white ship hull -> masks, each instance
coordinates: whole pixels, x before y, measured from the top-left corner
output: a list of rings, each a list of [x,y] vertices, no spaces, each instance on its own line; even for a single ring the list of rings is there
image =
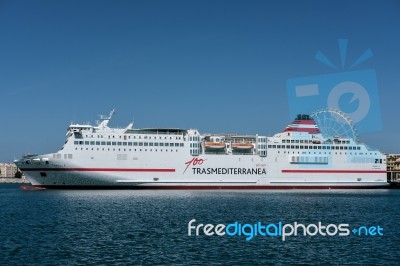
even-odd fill
[[[82,159],[77,159],[78,163],[61,159],[52,161],[48,164],[30,164],[29,168],[23,169],[24,173],[34,186],[54,187],[72,186],[87,187],[118,187],[157,188],[183,188],[210,189],[214,188],[239,189],[286,188],[353,188],[381,187],[386,186],[386,171],[379,165],[369,164],[367,169],[365,164],[355,164],[347,165],[336,163],[340,168],[335,166],[335,161],[331,166],[307,168],[291,165],[286,156],[274,157],[244,156],[234,155],[227,158],[221,158],[221,155],[207,155],[183,159],[178,154],[159,157],[160,163],[152,163],[153,159],[149,156],[143,155],[134,160],[124,162],[110,161],[98,154],[92,163],[86,162]],[[204,162],[200,165],[189,165],[186,170],[187,163],[194,158]],[[47,158],[53,156],[50,154],[41,158]],[[104,162],[97,165],[96,160]],[[337,162],[341,158],[335,158]]]
[[[86,128],[81,126],[81,135],[75,134],[77,126],[70,126],[70,133],[64,148],[56,153],[37,156],[27,156],[15,162],[34,186],[54,188],[123,188],[146,189],[274,189],[297,188],[375,188],[387,186],[385,156],[379,152],[368,150],[365,146],[346,142],[346,146],[361,147],[353,151],[339,149],[342,145],[309,143],[302,145],[276,145],[281,138],[262,138],[255,136],[255,147],[261,147],[250,154],[237,154],[228,148],[222,153],[207,153],[202,146],[202,137],[195,131],[171,130],[171,132],[150,130],[134,131],[130,128],[123,130],[112,130],[107,127],[101,128]]]

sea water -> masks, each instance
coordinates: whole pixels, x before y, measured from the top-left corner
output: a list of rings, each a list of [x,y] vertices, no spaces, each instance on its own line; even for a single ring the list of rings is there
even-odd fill
[[[233,191],[222,190],[212,191],[190,190],[181,191],[175,190],[51,190],[29,191],[21,190],[18,184],[9,185],[1,184],[0,189],[0,264],[15,265],[117,264],[148,264],[152,265],[169,264],[199,265],[210,264],[224,265],[271,264],[299,264],[398,265],[400,260],[400,190],[387,189],[373,190],[297,190]],[[347,224],[349,230],[365,228],[359,232],[350,232],[347,236],[321,234],[305,235],[301,229],[296,236],[290,235],[283,241],[279,233],[270,227],[270,234],[258,234],[249,239],[250,226],[258,223],[262,225],[313,224],[331,225],[330,234],[335,233],[334,225]],[[242,234],[230,235],[206,234],[203,227],[208,224],[212,226],[233,224],[248,225]],[[189,230],[189,223],[192,219],[195,229]],[[382,229],[381,234],[376,233],[378,226]],[[231,234],[236,230],[231,226]],[[368,231],[371,227],[376,229]]]

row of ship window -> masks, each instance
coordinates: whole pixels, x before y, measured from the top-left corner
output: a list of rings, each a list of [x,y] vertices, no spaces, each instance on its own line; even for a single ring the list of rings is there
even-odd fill
[[[282,143],[312,143],[316,141],[314,140],[288,140],[284,139],[283,138]],[[335,140],[335,144],[350,144],[350,141],[348,140]]]
[[[165,136],[164,137],[160,136],[149,136],[145,135],[144,137],[143,135],[143,139],[165,139],[165,140],[169,138]],[[115,138],[115,136],[114,135],[97,135],[97,138],[107,138],[106,136],[108,136],[108,138],[108,139]],[[119,137],[120,139],[122,138],[126,140],[127,139],[131,139],[131,136],[129,134],[128,136],[126,135],[122,136],[120,135],[116,137]],[[174,137],[170,136],[169,139],[171,140],[173,139],[180,140],[183,138],[180,136],[176,136]],[[142,139],[142,137],[140,134],[137,138],[135,135],[132,138],[133,139]],[[86,138],[93,138],[96,136],[92,135],[86,135],[85,134]]]
[[[76,145],[100,145],[119,146],[147,146],[174,147],[183,147],[185,143],[175,143],[151,142],[122,142],[102,141],[74,141],[75,146]]]
[[[198,136],[190,136],[189,139],[191,141],[200,141],[200,137]]]
[[[117,149],[117,151],[133,151],[138,152],[136,151],[142,152],[142,151],[146,152],[148,151],[153,152],[151,151],[159,152],[157,151],[164,152],[162,151],[169,152],[178,152],[178,149],[174,150],[174,149],[138,149]],[[90,150],[95,151],[93,150],[102,151],[116,151],[116,149],[114,147],[113,149],[107,148],[96,148],[98,149],[92,148],[80,148],[81,151],[85,150],[89,151]],[[75,149],[76,150],[78,150],[77,146]]]
[[[361,152],[357,154],[357,152],[355,152],[354,155],[364,155],[368,155],[368,154],[369,153],[363,153]],[[332,153],[330,152],[319,152],[319,154],[326,154],[331,155]],[[353,155],[353,153],[352,152],[348,153],[346,152],[343,154],[348,155],[346,154],[350,155]],[[301,154],[304,154],[308,154],[307,153],[307,152],[303,152]],[[290,150],[289,152],[288,150],[287,154],[291,154]],[[292,154],[296,154],[294,150],[292,153]],[[312,154],[312,153],[312,152],[308,152],[309,155],[310,154]],[[340,155],[342,155],[342,152],[339,152]],[[286,151],[282,152],[285,154],[286,154]],[[300,152],[297,152],[297,154],[300,154],[301,153]],[[369,154],[369,155],[373,155],[374,154],[372,153]],[[313,153],[313,154],[316,154],[318,153],[316,152]],[[336,154],[338,154],[338,152],[333,153]],[[374,153],[376,155],[378,154],[376,153]],[[280,153],[280,151],[277,152]]]
[[[314,149],[333,150],[360,150],[360,147],[358,146],[320,146],[312,145],[314,146],[300,145],[268,145],[268,148],[276,148],[281,149],[279,148],[286,149]]]

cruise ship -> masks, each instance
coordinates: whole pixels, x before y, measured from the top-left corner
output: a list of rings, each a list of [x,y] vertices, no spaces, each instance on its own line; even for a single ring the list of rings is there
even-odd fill
[[[351,138],[336,136],[325,138],[314,119],[308,115],[299,115],[282,131],[270,137],[263,135],[213,134],[201,134],[195,129],[161,128],[134,128],[132,123],[125,128],[113,128],[108,125],[114,113],[113,109],[109,115],[102,116],[96,125],[82,124],[71,124],[67,130],[65,143],[59,151],[42,155],[27,154],[14,162],[34,186],[40,188],[100,188],[161,189],[306,189],[315,188],[319,189],[348,188],[381,188],[387,186],[386,167],[386,157],[379,151],[371,148]]]

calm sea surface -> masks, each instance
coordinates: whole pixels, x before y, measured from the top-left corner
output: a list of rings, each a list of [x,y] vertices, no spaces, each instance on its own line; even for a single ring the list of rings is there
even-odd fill
[[[14,185],[0,184],[0,264],[15,265],[122,264],[183,264],[187,265],[222,264],[244,265],[251,264],[297,264],[400,265],[400,190],[298,190],[276,191],[166,191],[146,190],[142,191],[126,190],[59,190],[25,191]],[[245,236],[192,236],[188,236],[188,221],[196,219],[195,225],[200,223],[207,224],[254,223],[258,222],[292,224],[296,222],[308,225],[320,222],[324,225],[347,223],[350,229],[362,226],[379,226],[383,228],[383,236],[357,236],[352,233],[348,236],[292,236],[283,241],[281,237],[257,236],[247,242]]]

